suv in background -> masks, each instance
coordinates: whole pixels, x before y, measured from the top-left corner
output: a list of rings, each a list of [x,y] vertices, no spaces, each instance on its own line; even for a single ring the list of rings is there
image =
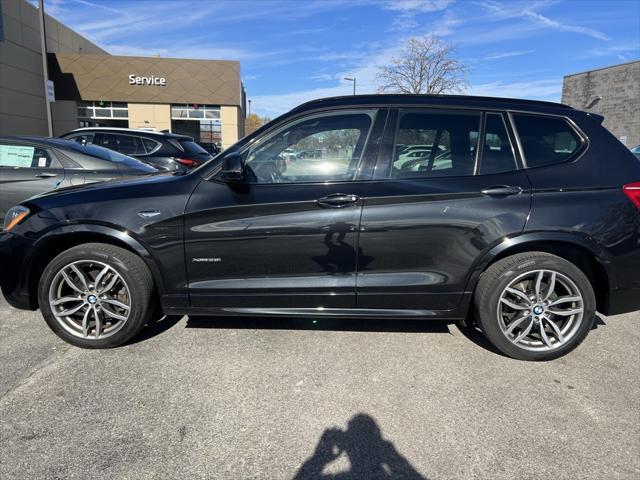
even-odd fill
[[[594,324],[596,310],[609,316],[640,309],[640,161],[601,125],[602,118],[555,103],[522,100],[438,95],[366,95],[322,99],[303,104],[239,141],[213,161],[185,175],[166,175],[94,186],[34,198],[12,208],[5,218],[5,233],[0,236],[0,285],[7,300],[17,308],[40,309],[51,330],[69,343],[86,348],[110,348],[130,340],[161,309],[165,314],[188,315],[304,316],[331,318],[447,320],[476,325],[501,352],[518,359],[548,360],[568,353],[586,337]],[[430,151],[409,165],[395,146],[400,143]]]
[[[208,152],[195,142],[192,137],[169,133],[134,129],[99,127],[90,127],[73,130],[60,137],[84,144],[92,144],[107,148],[135,158],[151,165],[159,170],[170,171],[190,169],[201,165],[213,157]]]

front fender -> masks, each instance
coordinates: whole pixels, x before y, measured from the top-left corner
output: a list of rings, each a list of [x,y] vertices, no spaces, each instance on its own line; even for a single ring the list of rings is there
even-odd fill
[[[33,285],[34,279],[30,278],[34,266],[41,254],[62,243],[66,244],[74,243],[74,238],[78,239],[77,243],[100,242],[123,246],[134,252],[141,257],[152,273],[157,291],[161,296],[166,290],[164,281],[155,259],[146,245],[126,231],[107,225],[88,223],[70,224],[57,226],[51,229],[34,241],[25,258],[23,271],[25,275],[24,282],[25,286]]]

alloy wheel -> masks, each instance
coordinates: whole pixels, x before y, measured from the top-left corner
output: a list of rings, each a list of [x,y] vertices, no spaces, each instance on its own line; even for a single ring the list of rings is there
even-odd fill
[[[534,351],[547,351],[559,348],[569,342],[578,330],[583,320],[584,308],[584,301],[579,289],[573,281],[565,275],[557,271],[544,269],[527,272],[513,279],[501,293],[497,308],[498,321],[503,334],[514,344],[523,349]]]
[[[129,287],[121,275],[112,267],[107,264],[93,260],[79,260],[68,264],[60,269],[54,277],[49,290],[49,305],[58,324],[72,335],[87,340],[95,340],[107,338],[122,329],[129,317],[131,310],[131,297]]]

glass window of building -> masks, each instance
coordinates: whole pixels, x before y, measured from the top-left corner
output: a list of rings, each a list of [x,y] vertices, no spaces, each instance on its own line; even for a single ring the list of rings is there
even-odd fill
[[[221,131],[221,115],[220,106],[192,104],[179,104],[171,106],[171,132],[191,136],[196,141],[202,144],[212,144],[221,145],[222,140]]]
[[[88,102],[78,102],[78,118],[83,119],[89,118],[92,119],[128,119],[128,104],[123,102],[93,101]]]

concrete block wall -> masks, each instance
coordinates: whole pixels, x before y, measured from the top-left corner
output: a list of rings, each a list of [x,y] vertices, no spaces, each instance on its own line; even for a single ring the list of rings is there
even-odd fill
[[[4,30],[4,40],[0,42],[0,135],[20,134],[25,135],[47,135],[44,84],[41,55],[39,18],[38,9],[25,0],[0,0],[0,8]],[[65,52],[107,54],[101,48],[50,17],[45,16],[45,29],[47,37],[47,48],[49,52]],[[69,105],[61,105],[52,109],[63,115],[62,122],[67,125],[70,112]]]
[[[575,108],[596,113],[605,116],[603,124],[609,130],[629,148],[640,144],[640,60],[628,63],[566,76],[563,83],[562,102]],[[598,97],[602,97],[589,108],[589,103]]]

